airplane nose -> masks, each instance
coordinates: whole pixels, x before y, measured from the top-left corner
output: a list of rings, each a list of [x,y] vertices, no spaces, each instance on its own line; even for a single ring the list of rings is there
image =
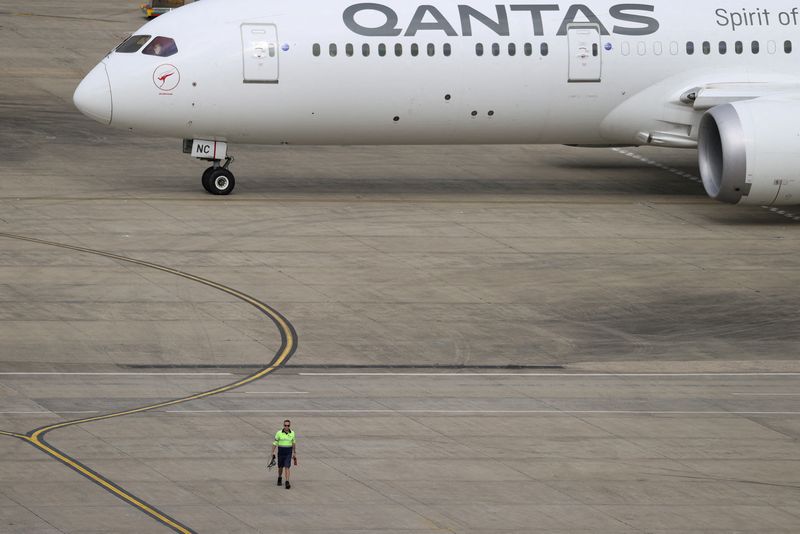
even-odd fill
[[[76,89],[73,96],[73,101],[76,107],[85,115],[99,122],[106,124],[110,124],[112,119],[112,98],[110,81],[104,63],[100,63],[93,68],[85,77]]]

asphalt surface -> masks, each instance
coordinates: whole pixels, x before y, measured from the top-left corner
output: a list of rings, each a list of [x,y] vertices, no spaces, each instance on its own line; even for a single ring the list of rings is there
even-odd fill
[[[86,5],[54,0],[17,4],[0,2],[0,402],[0,532],[246,532],[325,533],[722,532],[794,533],[800,531],[800,365],[797,360],[800,292],[799,211],[731,207],[705,198],[692,151],[580,149],[564,147],[232,147],[238,189],[227,199],[208,196],[199,183],[204,166],[182,154],[180,140],[143,138],[97,125],[72,108],[71,95],[79,80],[107,51],[142,23],[135,2],[117,1]],[[266,470],[271,436],[289,416],[299,436],[299,462],[290,491],[275,486],[275,472]]]

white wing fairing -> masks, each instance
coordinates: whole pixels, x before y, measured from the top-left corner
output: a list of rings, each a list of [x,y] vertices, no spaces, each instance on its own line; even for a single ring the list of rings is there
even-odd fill
[[[89,116],[114,127],[193,140],[271,144],[398,144],[555,143],[598,146],[650,144],[660,146],[696,147],[699,139],[704,182],[712,198],[741,203],[799,202],[793,176],[779,173],[791,160],[791,119],[780,130],[767,128],[773,114],[794,117],[797,107],[787,95],[800,88],[800,78],[794,72],[800,12],[789,0],[775,0],[770,8],[730,9],[677,0],[669,3],[587,0],[583,3],[503,3],[487,0],[422,3],[390,1],[315,0],[292,4],[263,0],[202,0],[151,21],[102,61],[76,91],[75,104]],[[744,178],[735,173],[731,149],[746,151]],[[774,143],[781,156],[775,165],[762,163]]]

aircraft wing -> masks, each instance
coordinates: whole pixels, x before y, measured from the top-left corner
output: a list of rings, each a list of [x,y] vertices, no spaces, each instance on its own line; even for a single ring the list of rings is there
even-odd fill
[[[756,82],[752,83],[711,83],[692,89],[682,95],[681,101],[692,106],[696,110],[706,110],[721,104],[764,97],[794,93],[800,96],[800,83],[775,83]]]
[[[607,115],[600,129],[611,138],[630,138],[633,145],[648,145],[681,148],[696,148],[699,122],[703,115],[710,109],[723,104],[769,97],[793,95],[800,97],[800,81],[790,76],[777,76],[773,73],[758,76],[737,71],[726,71],[703,73],[695,72],[665,79],[627,99]]]

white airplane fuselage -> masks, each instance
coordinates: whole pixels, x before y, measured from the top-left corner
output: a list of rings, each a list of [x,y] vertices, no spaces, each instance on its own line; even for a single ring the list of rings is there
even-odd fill
[[[551,4],[496,3],[483,0],[423,4],[385,0],[374,4],[338,0],[283,3],[270,0],[201,0],[146,23],[135,35],[173,38],[178,52],[168,57],[112,51],[89,77],[99,79],[105,70],[110,88],[110,110],[88,110],[88,88],[76,103],[90,116],[116,127],[157,135],[258,144],[563,144],[599,146],[655,144],[689,147],[696,145],[700,120],[711,106],[698,106],[696,100],[702,90],[721,104],[793,92],[800,84],[800,15],[794,1],[772,0],[766,9],[747,2],[730,6],[683,0],[632,3],[604,0]]]

